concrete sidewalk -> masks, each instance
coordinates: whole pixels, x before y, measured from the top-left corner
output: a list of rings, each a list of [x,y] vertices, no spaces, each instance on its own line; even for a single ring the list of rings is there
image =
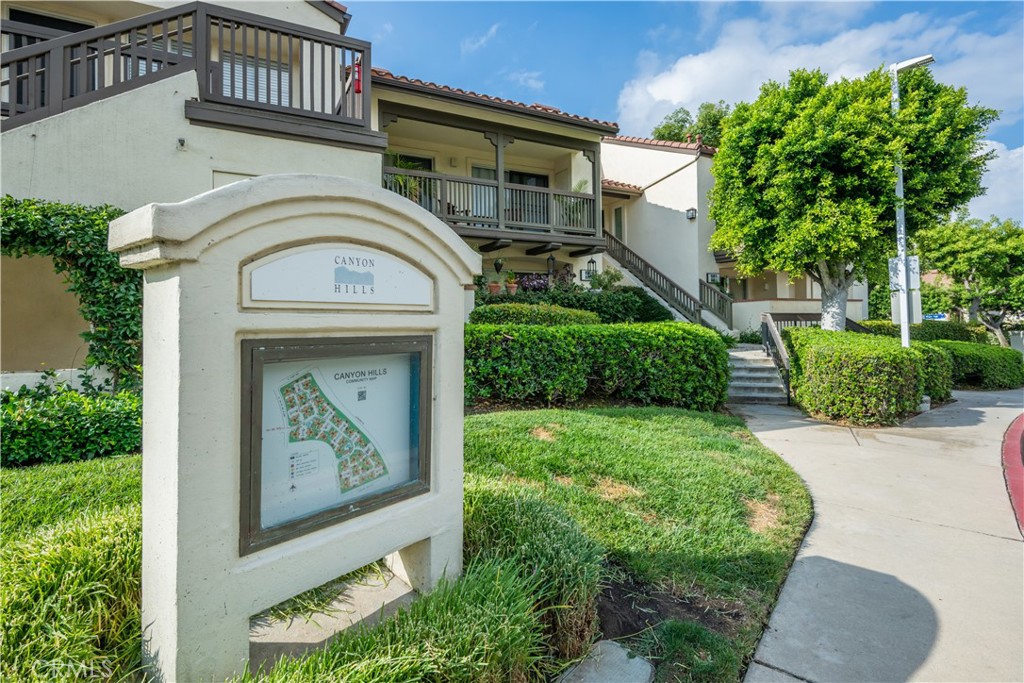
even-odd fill
[[[745,679],[749,683],[769,681],[1024,681],[1024,545],[1009,502],[1003,478],[1000,452],[1003,433],[1022,410],[1024,391],[1003,392],[953,392],[957,402],[919,416],[897,428],[873,429],[846,428],[814,422],[795,409],[781,406],[733,405],[731,409],[745,418],[751,430],[766,446],[780,454],[806,481],[814,500],[815,516]]]

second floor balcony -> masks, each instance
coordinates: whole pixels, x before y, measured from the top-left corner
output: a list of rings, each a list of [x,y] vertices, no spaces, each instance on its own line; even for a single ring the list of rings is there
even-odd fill
[[[471,234],[473,230],[519,231],[525,237],[541,234],[555,236],[598,237],[599,233],[595,217],[596,197],[591,193],[566,191],[499,181],[493,179],[461,177],[411,169],[384,167],[383,186],[413,201],[451,225],[460,233]]]
[[[83,31],[65,33],[15,21],[4,21],[0,108],[4,131],[187,72],[195,72],[199,85],[199,101],[187,103],[185,114],[192,122],[338,142],[383,147],[383,137],[372,132],[370,124],[371,95],[369,43],[307,26],[285,22],[261,15],[198,2],[181,5]]]
[[[604,250],[601,227],[600,170],[600,136],[615,125],[578,118],[540,105],[526,105],[422,81],[417,81],[379,70],[374,73],[375,95],[381,130],[388,134],[388,149],[383,166],[382,186],[405,197],[445,221],[455,232],[485,253],[518,243],[529,256],[566,249],[571,256]]]

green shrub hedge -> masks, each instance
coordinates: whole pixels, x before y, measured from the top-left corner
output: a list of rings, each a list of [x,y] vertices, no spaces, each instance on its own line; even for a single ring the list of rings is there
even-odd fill
[[[3,428],[0,438],[0,466],[10,466],[64,462],[137,452],[141,445],[141,398],[132,392],[121,392],[115,395],[99,394],[83,395],[65,387],[59,387],[50,395],[41,395],[35,391],[20,393],[4,392],[0,400]]]
[[[686,323],[659,323],[638,325],[542,326],[512,325],[467,325],[465,333],[465,386],[467,403],[488,399],[510,402],[521,401],[540,401],[550,404],[571,404],[588,395],[639,402],[673,405],[698,410],[713,410],[725,402],[729,378],[728,353],[719,335],[712,330]]]
[[[937,349],[903,348],[898,341],[885,337],[847,332],[834,332],[811,328],[789,328],[783,331],[793,356],[791,382],[797,399],[806,410],[833,419],[844,420],[857,424],[893,424],[918,409],[926,387],[940,393],[951,380],[942,374],[941,361],[925,372],[925,358],[933,362],[941,356]]]
[[[926,341],[947,340],[971,342],[985,344],[989,343],[989,337],[988,332],[984,325],[972,325],[950,321],[925,321],[910,325],[910,340]],[[869,329],[875,334],[883,336],[900,338],[900,325],[884,320],[866,320],[859,323]]]
[[[645,322],[660,322],[673,320],[672,314],[668,310],[641,288],[631,287],[623,287],[612,290],[597,292],[582,290],[573,290],[555,289],[539,291],[519,291],[514,295],[503,293],[494,295],[484,292],[478,292],[476,298],[477,306],[512,303],[535,304],[550,304],[572,309],[591,311],[598,315],[602,323]]]
[[[953,341],[937,341],[932,344],[949,352],[952,356],[952,380],[954,384],[990,390],[1009,389],[1024,386],[1024,355],[1015,349],[996,346]]]
[[[600,317],[591,311],[571,309],[549,304],[532,304],[511,303],[486,305],[475,308],[470,314],[469,322],[475,324],[521,324],[544,325],[592,325],[601,323]]]
[[[911,349],[921,354],[923,393],[929,396],[932,402],[945,402],[951,399],[953,384],[953,356],[948,350],[930,342],[911,342]]]
[[[557,657],[572,660],[585,654],[597,632],[597,603],[602,575],[603,549],[587,536],[570,516],[527,487],[497,483],[470,476],[465,487],[465,550],[467,562],[492,559],[511,560],[528,576],[536,576],[539,581],[536,609],[542,616],[549,645]]]

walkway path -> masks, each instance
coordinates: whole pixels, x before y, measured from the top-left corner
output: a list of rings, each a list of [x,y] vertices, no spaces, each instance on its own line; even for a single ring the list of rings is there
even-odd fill
[[[1024,391],[1003,392],[955,392],[956,403],[923,414],[897,428],[856,429],[820,424],[785,406],[733,405],[764,444],[780,454],[805,480],[814,499],[815,516],[745,679],[747,683],[807,681],[1024,681],[1024,545],[1008,500],[1000,460],[1002,434],[1023,409]]]

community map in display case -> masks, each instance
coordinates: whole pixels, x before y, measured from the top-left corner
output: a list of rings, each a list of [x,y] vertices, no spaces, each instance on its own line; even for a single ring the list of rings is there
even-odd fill
[[[258,489],[258,527],[250,530],[258,534],[328,513],[337,517],[356,512],[365,502],[423,481],[420,420],[422,351],[408,351],[375,344],[382,353],[366,353],[366,349],[352,342],[339,345],[312,345],[307,354],[293,346],[257,350],[254,371],[259,371],[261,388],[258,444],[250,466],[259,466]]]

